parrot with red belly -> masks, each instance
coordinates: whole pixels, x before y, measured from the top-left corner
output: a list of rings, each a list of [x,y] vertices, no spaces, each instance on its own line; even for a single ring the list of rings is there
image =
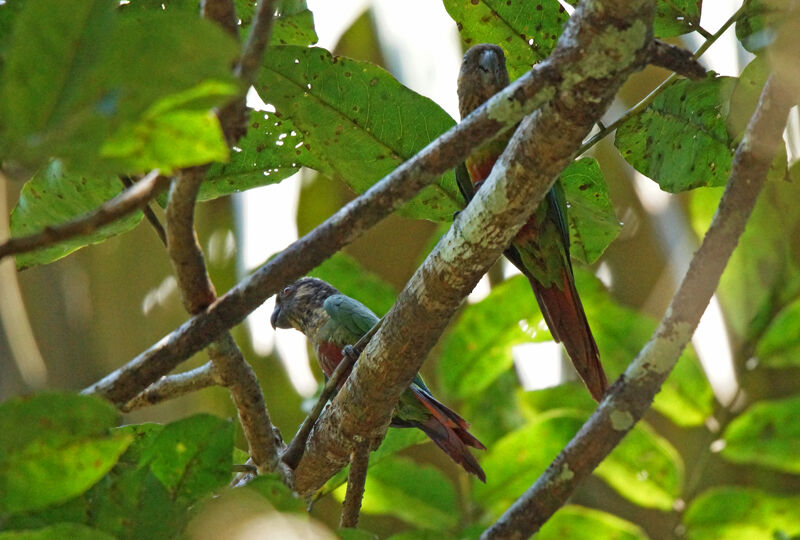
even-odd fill
[[[330,377],[343,357],[342,349],[348,345],[353,345],[380,320],[375,314],[360,302],[342,294],[330,284],[315,278],[303,278],[285,288],[276,295],[276,305],[271,317],[271,323],[274,328],[294,328],[302,332],[312,344],[320,367],[326,377]],[[484,445],[468,431],[469,424],[457,414],[435,399],[418,373],[396,405],[391,423],[391,427],[415,427],[420,429],[449,456],[466,470],[485,482],[485,473],[467,447],[485,449]]]
[[[512,242],[504,254],[529,280],[541,311],[554,339],[563,344],[577,371],[595,400],[600,401],[607,387],[607,382],[599,357],[599,353],[575,286],[569,251],[569,232],[566,220],[566,204],[562,187],[558,179]],[[509,84],[509,77],[502,48],[491,44],[480,44],[469,49],[464,57],[458,80],[458,92],[460,113],[463,118]],[[496,161],[505,149],[516,128],[512,127],[508,131],[485,143],[470,155],[463,166],[456,170],[459,188],[468,203],[488,177]]]

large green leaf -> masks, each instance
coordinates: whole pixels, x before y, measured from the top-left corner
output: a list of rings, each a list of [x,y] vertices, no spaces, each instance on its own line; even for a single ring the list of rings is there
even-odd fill
[[[53,156],[63,157],[70,166],[93,172],[134,172],[145,162],[144,150],[156,152],[151,161],[178,166],[201,153],[185,144],[191,134],[180,131],[181,144],[170,153],[150,135],[150,145],[134,145],[128,155],[108,140],[110,134],[134,130],[138,138],[155,127],[180,126],[174,110],[162,111],[158,126],[142,124],[142,115],[150,109],[149,123],[154,124],[153,107],[168,96],[193,90],[195,97],[180,107],[185,113],[181,120],[200,118],[212,106],[221,103],[236,90],[229,68],[238,51],[233,40],[213,24],[198,17],[185,17],[181,12],[115,12],[113,3],[97,0],[65,0],[55,3],[44,0],[28,0],[16,18],[0,86],[0,108],[2,149],[6,158],[33,167],[39,166]],[[197,134],[203,141],[217,139],[209,156],[218,156],[221,143],[220,129],[215,123],[194,121],[193,128],[203,130]],[[220,81],[209,94],[208,80]],[[183,150],[193,152],[189,157],[182,155]]]
[[[568,210],[567,214],[570,232],[570,252],[573,258],[586,263],[594,263],[620,232],[621,226],[611,203],[606,183],[597,161],[592,158],[586,157],[573,162],[563,171],[560,177],[568,203]]]
[[[756,464],[795,474],[800,474],[800,424],[797,420],[800,416],[800,395],[789,398],[756,403],[730,423],[724,434],[725,446],[721,453],[725,459],[738,463]]]
[[[20,198],[10,217],[10,225],[12,236],[21,236],[36,233],[47,227],[58,225],[90,212],[120,193],[123,187],[119,179],[112,177],[102,177],[84,176],[65,172],[60,161],[54,161],[24,185]],[[138,211],[100,228],[87,235],[73,237],[32,252],[16,255],[17,266],[23,268],[40,264],[46,264],[61,258],[82,247],[103,241],[107,238],[133,229],[141,221],[142,214]]]
[[[36,530],[25,530],[4,532],[0,532],[0,540],[61,540],[68,538],[71,540],[114,540],[114,537],[104,532],[81,525],[72,523],[64,523],[46,527]]]
[[[679,454],[669,442],[655,433],[644,422],[639,422],[635,426],[594,472],[624,497],[641,506],[670,511],[680,495],[684,466]]]
[[[585,414],[568,410],[558,410],[538,416],[526,425],[494,443],[480,462],[487,476],[487,484],[474,483],[473,499],[492,511],[496,516],[500,514],[536,480],[583,424]]]
[[[443,341],[439,363],[439,381],[446,393],[453,397],[462,398],[479,394],[512,366],[511,348],[515,345],[533,341],[544,341],[552,339],[547,331],[527,279],[519,275],[494,288],[484,300],[466,307]]]
[[[800,497],[783,496],[779,497],[756,489],[737,487],[721,487],[708,490],[694,500],[684,515],[684,523],[687,528],[686,537],[691,540],[714,540],[722,538],[729,540],[774,540],[778,538],[789,538],[800,534],[800,513],[796,512],[800,505]]]
[[[564,539],[577,540],[647,540],[647,537],[642,530],[633,524],[611,514],[592,509],[574,505],[568,505],[561,509],[543,525],[541,529],[536,535],[536,540],[560,540]]]
[[[761,366],[774,368],[795,367],[800,366],[800,317],[800,299],[797,299],[779,312],[772,320],[756,346],[756,355]]]
[[[654,36],[663,38],[675,36],[687,33],[699,28],[702,0],[659,0],[656,4],[656,12],[654,22]]]
[[[652,101],[645,110],[622,123],[617,130],[615,144],[625,159],[640,172],[658,183],[662,190],[674,193],[706,185],[716,186],[725,184],[729,174],[733,152],[731,139],[726,128],[730,96],[736,80],[729,77],[716,77],[701,81],[679,80],[672,84]]]
[[[341,179],[360,194],[455,123],[436,103],[403,86],[384,70],[369,63],[333,56],[325,49],[290,46],[277,46],[271,48],[259,73],[256,88],[264,101],[275,106],[278,118],[289,117],[297,134],[302,134],[302,146],[298,140],[293,160],[296,164],[310,166],[331,177]],[[407,216],[448,222],[462,204],[452,171],[437,183],[427,187],[401,211]],[[260,143],[254,134],[250,142],[255,147],[277,144],[271,127],[270,132]],[[252,154],[241,157],[248,163],[253,163]],[[232,156],[234,162],[239,159],[242,153]]]
[[[205,414],[199,414],[168,425],[156,435],[155,440],[142,454],[141,463],[148,464],[151,471],[173,497],[180,501],[193,502],[203,497],[230,481],[232,462],[233,438],[233,423]]]
[[[380,463],[385,459],[408,447],[428,441],[427,437],[421,430],[406,428],[399,428],[395,429],[389,429],[386,436],[378,449],[370,454],[369,463],[370,468]],[[340,471],[330,479],[326,483],[317,494],[317,498],[332,492],[347,481],[347,476],[349,471],[349,467]]]
[[[116,423],[118,415],[111,405],[97,398],[67,394],[43,394],[29,398],[15,398],[0,405],[0,494],[0,513],[16,513],[38,509],[65,501],[83,493],[107,473],[132,441],[132,436],[108,431]]]
[[[417,526],[432,529],[448,529],[460,523],[460,515],[454,486],[442,472],[435,468],[418,464],[407,458],[393,456],[383,460],[380,464],[370,468],[365,487],[365,494],[362,505],[362,511],[367,513],[391,515]],[[343,499],[344,493],[344,485],[339,492]]]
[[[469,46],[485,42],[499,45],[505,52],[508,70],[512,80],[531,69],[532,65],[548,56],[554,47],[569,16],[557,0],[539,0],[531,2],[516,0],[444,0],[444,6],[457,25],[463,41]]]
[[[386,313],[394,304],[397,294],[393,287],[386,282],[379,276],[365,269],[356,260],[339,251],[308,274],[333,284],[343,294],[356,298],[380,316]]]

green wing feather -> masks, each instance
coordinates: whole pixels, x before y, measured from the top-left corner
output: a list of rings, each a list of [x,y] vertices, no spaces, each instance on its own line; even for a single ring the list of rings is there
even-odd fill
[[[359,337],[365,334],[377,323],[379,319],[372,311],[357,300],[341,294],[337,294],[329,297],[324,301],[323,306],[326,311],[329,315],[337,324],[342,326],[349,332]]]

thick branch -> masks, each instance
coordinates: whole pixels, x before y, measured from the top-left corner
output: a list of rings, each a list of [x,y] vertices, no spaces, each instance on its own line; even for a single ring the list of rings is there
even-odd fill
[[[223,386],[223,383],[212,363],[210,362],[192,370],[163,377],[146,389],[120,408],[121,412],[129,412],[149,406],[215,385]]]
[[[154,170],[130,188],[124,191],[95,210],[70,222],[51,227],[46,227],[43,231],[27,236],[11,238],[0,245],[0,260],[8,255],[28,252],[78,236],[89,234],[104,226],[146,206],[151,199],[168,186],[169,179],[158,175],[160,171]]]
[[[610,452],[642,416],[671,371],[692,335],[746,224],[765,179],[776,149],[782,141],[781,137],[791,102],[789,94],[780,90],[774,77],[770,77],[762,93],[759,105],[736,152],[729,181],[714,219],[681,284],[656,332],[618,381],[614,383],[597,410],[545,472],[505,513],[494,525],[484,532],[482,539],[521,539],[530,537],[564,503],[576,487]]]
[[[348,478],[346,494],[344,499],[340,523],[340,528],[353,528],[357,526],[363,497],[368,467],[370,447],[366,441],[360,441],[355,447],[352,453]]]
[[[605,111],[619,88],[631,73],[642,66],[651,37],[653,2],[584,1],[571,17],[551,58],[572,84],[558,93],[550,103],[522,122],[486,182],[406,286],[375,337],[366,348],[353,373],[323,415],[308,442],[306,452],[295,471],[295,490],[301,494],[312,493],[347,462],[356,440],[380,441],[386,430],[395,404],[414,376],[463,299],[504,250],[566,165],[570,163],[585,136]]]
[[[563,82],[553,61],[545,60],[433,142],[412,158],[402,164],[362,195],[344,207],[309,234],[295,242],[212,304],[203,312],[195,316],[165,338],[118,370],[84,390],[84,393],[99,394],[117,404],[125,403],[153,382],[173,369],[182,361],[208,345],[223,332],[239,323],[251,312],[284,285],[302,276],[412,198],[420,190],[463,161],[472,150],[550,99]]]

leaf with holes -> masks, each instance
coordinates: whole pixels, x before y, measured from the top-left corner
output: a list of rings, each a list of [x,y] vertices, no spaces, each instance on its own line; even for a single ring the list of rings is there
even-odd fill
[[[677,36],[693,31],[700,26],[700,17],[702,4],[702,0],[659,0],[656,4],[656,12],[654,22],[654,36],[662,38]]]
[[[573,258],[589,264],[597,260],[619,233],[621,225],[617,218],[610,200],[606,183],[597,161],[587,157],[573,162],[563,171],[560,177],[568,203],[567,215],[570,232],[570,252]]]
[[[333,56],[325,49],[290,46],[277,46],[271,48],[259,73],[256,88],[264,101],[275,106],[279,118],[288,117],[301,138],[303,151],[297,157],[296,163],[316,168],[322,173],[345,182],[358,193],[362,193],[453,125],[454,121],[435,103],[403,86],[388,73],[374,64]],[[449,171],[442,179],[426,188],[399,211],[407,216],[430,220],[449,221],[462,204],[453,173]],[[275,144],[274,137],[260,143],[266,145]]]
[[[730,97],[737,79],[726,77],[718,77],[699,81],[680,80],[672,84],[653,101],[645,110],[622,123],[617,130],[615,144],[625,159],[640,172],[658,183],[662,190],[675,193],[706,185],[715,186],[726,184],[733,156],[732,140],[726,128]]]
[[[531,69],[532,65],[547,57],[553,49],[568,18],[567,13],[557,0],[538,0],[533,2],[518,0],[444,0],[445,7],[453,20],[457,23],[461,37],[467,46],[483,43],[493,43],[499,45],[505,52],[509,74],[512,80]]]

